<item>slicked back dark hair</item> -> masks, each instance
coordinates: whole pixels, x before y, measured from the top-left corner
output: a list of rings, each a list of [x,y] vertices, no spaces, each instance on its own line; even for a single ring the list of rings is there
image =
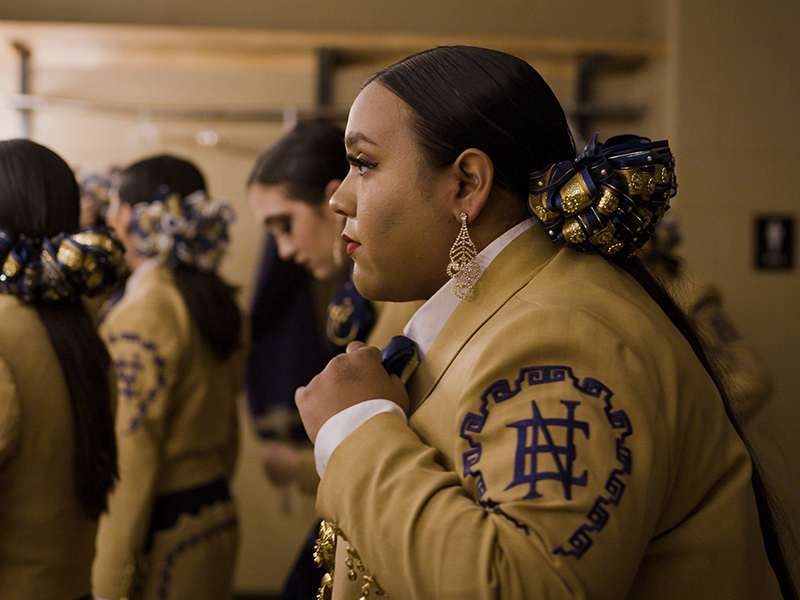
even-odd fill
[[[412,127],[431,166],[436,170],[448,166],[466,149],[475,148],[485,152],[493,162],[495,185],[513,194],[524,201],[528,198],[529,173],[552,163],[575,158],[575,148],[563,109],[549,86],[527,62],[511,55],[482,48],[454,46],[436,48],[413,55],[373,75],[364,85],[375,81],[392,91],[412,109]]]
[[[321,205],[325,200],[325,190],[328,183],[333,180],[343,180],[348,173],[349,167],[346,158],[343,129],[329,121],[315,120],[300,123],[259,156],[248,179],[247,185],[260,184],[266,185],[287,184],[289,195],[293,198],[312,205]]]

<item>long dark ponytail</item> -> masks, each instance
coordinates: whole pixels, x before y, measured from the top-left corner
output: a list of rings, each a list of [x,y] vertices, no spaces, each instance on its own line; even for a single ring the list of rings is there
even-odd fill
[[[529,174],[551,164],[575,158],[575,149],[564,112],[550,88],[536,71],[525,61],[507,54],[482,48],[454,46],[437,48],[413,55],[373,75],[364,85],[374,81],[386,87],[406,103],[412,110],[411,125],[431,166],[441,168],[453,163],[463,150],[472,147],[482,150],[493,160],[496,186],[527,204],[529,191]],[[614,261],[636,279],[661,308],[689,343],[720,391],[729,420],[747,444],[719,377],[709,359],[692,324],[661,285],[636,257]],[[776,516],[755,455],[748,444],[753,463],[753,486],[757,502],[761,528],[769,560],[778,578],[785,598],[793,599],[797,597],[778,538],[775,521]]]
[[[222,280],[215,270],[202,270],[187,264],[170,264],[176,285],[201,336],[213,353],[222,360],[228,357],[241,345],[242,316],[235,299],[236,289]],[[205,179],[197,167],[187,160],[169,155],[159,155],[136,162],[121,172],[118,192],[120,201],[132,205],[143,203],[149,204],[159,199],[159,190],[165,188],[184,197],[198,191],[206,192]]]
[[[81,504],[89,516],[96,519],[107,507],[107,498],[117,476],[117,453],[111,408],[110,357],[82,303],[78,300],[54,302],[38,302],[35,306],[51,342],[62,369],[68,390],[72,409],[75,446],[74,458],[76,489]],[[79,190],[72,171],[60,157],[48,149],[28,140],[0,141],[0,226],[13,236],[24,235],[29,238],[49,238],[64,232],[72,233],[79,228]]]

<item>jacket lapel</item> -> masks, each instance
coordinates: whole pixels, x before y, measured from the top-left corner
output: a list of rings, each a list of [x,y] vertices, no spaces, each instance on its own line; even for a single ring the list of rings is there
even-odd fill
[[[409,381],[407,387],[410,396],[412,413],[424,402],[462,348],[481,327],[512,297],[532,279],[535,275],[558,251],[539,227],[534,226],[518,236],[493,260],[475,284],[473,294],[461,302],[448,319]]]

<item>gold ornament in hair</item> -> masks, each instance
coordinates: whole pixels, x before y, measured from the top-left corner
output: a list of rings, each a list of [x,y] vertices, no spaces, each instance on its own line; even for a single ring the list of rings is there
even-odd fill
[[[132,226],[137,236],[137,251],[144,256],[161,256],[172,268],[180,264],[195,267],[205,272],[215,271],[223,256],[229,242],[228,229],[235,216],[227,200],[210,200],[202,189],[184,197],[165,186],[161,186],[156,193],[156,200],[149,203],[139,203],[133,206]]]
[[[81,296],[96,296],[116,283],[124,268],[123,247],[110,228],[94,227],[68,234],[64,233],[52,238],[30,238],[24,235],[13,236],[0,228],[0,293],[13,294],[28,302],[53,302],[76,299]]]
[[[648,139],[630,135],[613,137],[603,145],[596,134],[576,161],[563,161],[531,174],[528,209],[539,220],[554,243],[571,245],[583,251],[598,250],[605,255],[626,257],[635,254],[652,236],[656,224],[669,208],[669,201],[678,190],[673,168],[675,163],[667,141],[652,142]]]
[[[469,234],[467,226],[468,214],[460,213],[461,227],[458,235],[450,250],[450,262],[447,268],[447,274],[454,282],[454,291],[456,296],[461,299],[469,298],[473,291],[473,283],[481,274],[481,270],[477,260],[477,250]]]

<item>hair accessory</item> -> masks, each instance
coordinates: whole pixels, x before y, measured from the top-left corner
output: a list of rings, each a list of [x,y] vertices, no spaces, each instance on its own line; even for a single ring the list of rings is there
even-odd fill
[[[103,226],[81,230],[71,234],[61,234],[53,238],[35,239],[21,234],[15,238],[0,228],[0,263],[2,267],[0,274],[0,293],[13,294],[28,302],[38,302],[74,300],[83,295],[91,297],[99,294],[117,282],[124,268],[124,248],[111,230]]]
[[[110,191],[113,186],[114,182],[120,171],[117,167],[112,167],[105,171],[99,171],[87,169],[81,169],[77,174],[77,178],[80,189],[82,201],[90,203],[94,210],[95,214],[95,218],[100,223],[105,223],[108,209],[110,202]]]
[[[226,251],[228,240],[228,226],[236,218],[226,199],[210,200],[202,189],[184,197],[163,186],[157,191],[157,199],[149,203],[144,202],[134,205],[132,223],[137,236],[137,251],[144,256],[160,256],[172,267],[182,264],[195,267],[203,271],[214,271]]]
[[[581,155],[574,161],[563,161],[531,174],[528,208],[540,221],[555,244],[571,244],[584,252],[596,248],[605,254],[627,257],[636,253],[653,234],[655,225],[669,208],[669,200],[676,194],[677,184],[674,172],[675,161],[666,140],[653,142],[646,138],[630,135],[612,137],[604,144],[599,142],[596,133]]]
[[[450,250],[450,262],[447,268],[447,275],[454,280],[455,288],[455,295],[459,298],[464,299],[470,296],[473,290],[473,283],[482,273],[477,261],[477,250],[469,235],[467,227],[468,214],[460,213],[461,227],[458,235]]]

